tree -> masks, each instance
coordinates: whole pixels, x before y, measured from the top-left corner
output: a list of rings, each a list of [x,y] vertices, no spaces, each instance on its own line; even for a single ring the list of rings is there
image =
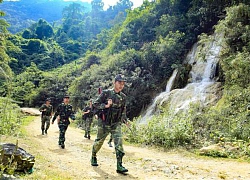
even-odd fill
[[[103,4],[102,0],[92,0],[91,4],[92,6],[92,13],[97,13],[103,11],[104,3]]]
[[[10,62],[10,58],[7,53],[6,42],[6,38],[8,35],[7,27],[10,25],[3,19],[0,19],[0,69],[1,67],[0,71],[2,71],[0,75],[0,86],[2,85],[6,78],[6,77],[10,76],[12,72],[8,64]],[[3,16],[4,16],[4,12],[0,11],[0,17]],[[0,3],[2,3],[2,0],[0,0]]]
[[[63,18],[66,19],[82,19],[82,18],[84,14],[85,7],[77,3],[73,3],[71,4],[67,7],[64,8],[62,14],[63,14]]]
[[[45,39],[52,37],[54,33],[53,30],[52,26],[46,21],[42,19],[40,19],[37,24],[37,26],[35,30],[35,35],[36,33],[37,38],[42,40]]]

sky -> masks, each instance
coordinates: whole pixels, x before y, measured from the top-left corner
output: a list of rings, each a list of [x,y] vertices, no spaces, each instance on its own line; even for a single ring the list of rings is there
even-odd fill
[[[119,0],[102,0],[104,3],[104,9],[106,9],[110,6],[112,6],[116,4]],[[134,5],[133,8],[135,8],[139,6],[143,3],[143,0],[129,0],[132,1]],[[89,3],[93,0],[80,0],[84,2],[89,2]],[[75,1],[73,0],[63,0],[66,1]]]
[[[105,10],[110,6],[112,6],[116,4],[119,0],[102,0],[104,3],[104,10]],[[133,8],[139,7],[143,2],[143,0],[129,0],[133,2]],[[82,0],[80,1],[86,2],[92,3],[90,2],[93,0]],[[19,0],[3,0],[6,1],[21,1]],[[66,1],[78,1],[80,0],[63,0]]]
[[[104,9],[108,8],[110,4],[111,6],[112,4],[112,6],[116,4],[119,0],[102,0],[104,3]],[[134,5],[133,8],[140,6],[143,2],[143,0],[129,0],[132,1]]]

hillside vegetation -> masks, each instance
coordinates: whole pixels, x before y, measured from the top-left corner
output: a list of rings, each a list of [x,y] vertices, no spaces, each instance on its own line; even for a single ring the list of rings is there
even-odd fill
[[[188,75],[190,68],[182,63],[187,53],[194,43],[206,36],[215,32],[224,35],[219,66],[219,75],[218,79],[223,85],[223,94],[221,99],[215,106],[202,108],[194,105],[187,116],[181,115],[174,117],[175,126],[168,128],[161,121],[161,115],[168,115],[164,110],[160,116],[156,116],[147,127],[138,127],[135,122],[132,126],[132,132],[128,132],[130,141],[139,143],[154,144],[165,147],[184,146],[198,147],[206,142],[211,143],[222,141],[249,141],[249,122],[246,107],[250,99],[249,89],[250,77],[249,78],[250,64],[249,53],[250,49],[249,12],[250,2],[243,0],[222,0],[218,1],[212,0],[207,1],[199,0],[162,0],[150,2],[146,1],[139,7],[131,10],[132,4],[127,0],[122,0],[115,6],[104,11],[102,1],[96,0],[91,3],[92,9],[89,13],[79,4],[74,3],[63,9],[63,18],[61,24],[54,26],[42,18],[28,28],[14,35],[6,33],[7,23],[1,19],[0,51],[1,67],[5,75],[0,75],[0,95],[4,97],[8,95],[11,99],[21,102],[19,106],[40,106],[46,97],[51,97],[53,105],[57,106],[66,92],[71,94],[71,101],[76,111],[84,106],[86,101],[97,96],[99,87],[108,88],[112,86],[112,81],[117,73],[121,73],[128,77],[128,82],[124,91],[128,96],[128,116],[131,120],[139,115],[152,101],[156,94],[164,90],[167,81],[176,67],[179,71],[179,80],[175,88],[183,88],[188,82]],[[247,149],[244,154],[248,155]]]

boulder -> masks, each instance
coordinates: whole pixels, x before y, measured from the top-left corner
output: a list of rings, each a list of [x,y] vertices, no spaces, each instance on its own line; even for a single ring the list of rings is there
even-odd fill
[[[0,166],[2,167],[7,167],[10,165],[16,166],[15,169],[17,171],[32,172],[32,169],[35,162],[35,157],[27,152],[23,149],[19,147],[18,148],[15,144],[9,143],[5,143],[0,145],[0,164],[4,166]],[[3,170],[2,168],[1,170]]]
[[[41,114],[41,113],[38,109],[32,108],[21,108],[21,112],[28,115],[35,116],[40,116]]]

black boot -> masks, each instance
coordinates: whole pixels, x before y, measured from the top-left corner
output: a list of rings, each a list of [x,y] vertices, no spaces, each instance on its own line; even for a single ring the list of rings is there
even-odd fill
[[[84,137],[87,138],[88,138],[86,131]]]
[[[124,155],[124,153],[118,152],[117,155],[117,171],[116,169],[117,173],[123,173],[128,172],[128,168],[127,170],[126,168],[122,166],[122,159]]]
[[[91,165],[94,166],[98,166],[97,160],[96,156],[92,156],[91,159]]]
[[[47,136],[47,130],[46,128],[45,133]]]
[[[62,150],[63,149],[65,149],[65,146],[63,142],[61,145]]]
[[[42,130],[42,135],[44,135],[44,130]]]
[[[113,147],[111,142],[109,141],[108,143],[109,147]]]

